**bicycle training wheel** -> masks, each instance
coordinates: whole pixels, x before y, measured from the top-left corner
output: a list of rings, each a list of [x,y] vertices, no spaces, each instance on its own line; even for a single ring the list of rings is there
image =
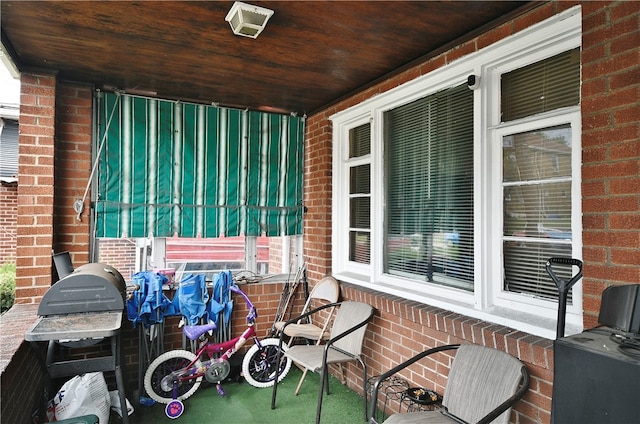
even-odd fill
[[[196,357],[194,353],[184,350],[172,350],[157,357],[149,366],[144,377],[144,386],[147,393],[151,398],[160,403],[167,404],[174,400],[183,400],[193,395],[200,385],[202,380],[202,376],[197,378],[178,382],[176,399],[173,398],[173,379],[171,375],[174,371],[178,371],[189,365]],[[201,362],[197,361],[195,366],[202,366]]]
[[[279,382],[288,374],[292,363],[291,359],[282,356],[280,368],[276,366],[277,356],[279,343],[279,339],[275,338],[268,338],[261,341],[261,349],[256,343],[248,350],[244,357],[242,365],[243,376],[246,381],[251,385],[258,388],[264,388],[272,386],[277,372]],[[283,351],[287,351],[287,346],[283,345]]]

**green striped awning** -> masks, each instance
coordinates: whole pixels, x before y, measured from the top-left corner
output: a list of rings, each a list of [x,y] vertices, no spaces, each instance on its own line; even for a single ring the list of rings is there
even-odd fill
[[[160,237],[176,235],[183,237],[255,236],[265,234],[269,236],[302,234],[304,118],[107,93],[97,93],[100,150],[99,159],[97,193],[95,197],[96,219],[96,237],[146,237],[151,234]]]

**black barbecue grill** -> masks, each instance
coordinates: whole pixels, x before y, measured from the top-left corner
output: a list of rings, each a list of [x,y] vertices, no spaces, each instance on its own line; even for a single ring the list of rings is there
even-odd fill
[[[38,309],[39,319],[25,335],[25,339],[32,343],[37,352],[41,352],[38,342],[48,342],[46,357],[43,362],[51,378],[66,377],[91,372],[114,371],[121,405],[126,405],[124,383],[121,366],[121,325],[125,304],[126,284],[121,274],[113,267],[98,263],[91,263],[79,267],[53,285],[44,295]],[[70,349],[88,346],[109,340],[111,355],[88,358],[67,360],[64,358]],[[127,413],[123,413],[123,422],[128,423]]]

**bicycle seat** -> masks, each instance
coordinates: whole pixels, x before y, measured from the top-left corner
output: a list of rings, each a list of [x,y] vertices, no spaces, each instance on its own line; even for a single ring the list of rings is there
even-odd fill
[[[216,323],[208,323],[210,324],[196,325],[188,325],[183,328],[183,332],[187,338],[191,340],[195,340],[205,333],[212,330],[216,329]]]

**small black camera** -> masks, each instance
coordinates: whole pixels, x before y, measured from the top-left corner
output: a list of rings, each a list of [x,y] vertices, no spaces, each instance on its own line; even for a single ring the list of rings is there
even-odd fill
[[[469,75],[467,80],[467,84],[469,89],[474,90],[478,88],[480,84],[480,77],[475,75]]]

